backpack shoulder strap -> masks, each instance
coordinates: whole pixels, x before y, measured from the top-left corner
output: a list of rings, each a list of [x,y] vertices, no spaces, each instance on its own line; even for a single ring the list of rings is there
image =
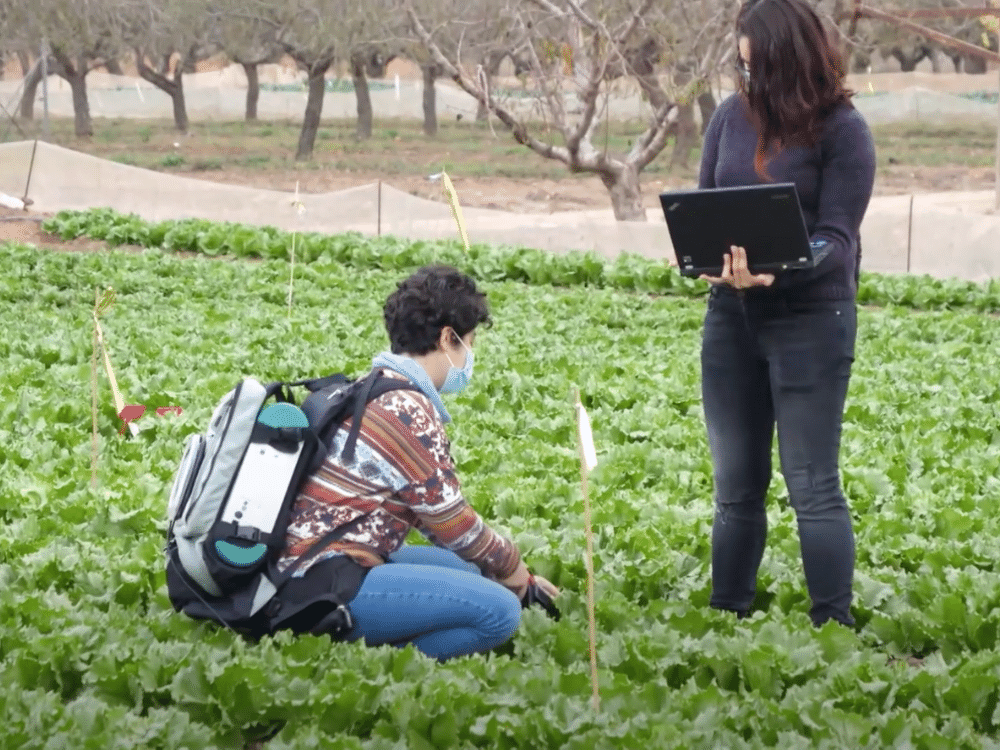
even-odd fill
[[[331,385],[346,385],[353,381],[342,373],[336,373],[322,378],[301,380],[288,383],[291,386],[304,386],[311,392],[315,392]]]
[[[279,403],[288,403],[295,404],[294,396],[288,386],[295,384],[291,383],[287,383],[280,381],[276,381],[264,385],[265,393],[262,401],[265,401],[273,395]]]
[[[314,380],[301,381],[288,385],[304,385],[312,391],[302,406],[309,419],[311,431],[316,435],[322,445],[326,446],[330,437],[327,433],[331,426],[346,421],[348,417],[354,417],[343,452],[348,461],[353,461],[354,453],[360,431],[363,412],[370,401],[392,390],[420,390],[417,386],[406,380],[384,377],[382,369],[375,369],[360,380],[351,380],[342,375],[334,375]],[[327,450],[323,450],[314,457],[309,473],[314,472],[325,458]]]
[[[352,424],[344,447],[343,456],[348,463],[353,461],[356,444],[359,436],[364,411],[370,401],[393,390],[420,390],[417,386],[413,385],[410,381],[384,377],[382,369],[374,369],[364,380],[359,382],[359,391],[355,398]]]
[[[369,513],[365,513],[329,531],[305,552],[293,561],[283,573],[274,573],[272,581],[279,591],[302,565],[316,557],[326,549],[328,545],[344,536],[348,531],[357,526],[368,517]]]

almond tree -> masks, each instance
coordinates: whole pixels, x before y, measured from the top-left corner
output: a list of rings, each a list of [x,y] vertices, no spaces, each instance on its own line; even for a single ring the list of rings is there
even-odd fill
[[[290,56],[307,75],[307,100],[295,160],[309,160],[312,156],[321,119],[327,73],[336,60],[338,51],[337,34],[348,0],[276,0],[272,2],[257,3],[256,17],[273,28],[276,42],[286,54]]]
[[[438,131],[436,80],[443,76],[451,76],[447,66],[435,57],[435,52],[420,38],[412,24],[412,17],[419,17],[428,28],[432,28],[435,49],[450,61],[466,60],[463,51],[474,57],[483,55],[491,40],[497,38],[500,26],[490,16],[489,0],[465,2],[461,0],[413,0],[412,4],[404,5],[408,10],[406,17],[407,24],[400,29],[401,36],[408,37],[408,42],[403,47],[403,53],[420,67],[422,74],[422,97],[423,133],[432,139]],[[413,4],[417,5],[414,13],[409,13]]]
[[[243,0],[220,0],[214,4],[220,44],[230,59],[242,66],[247,78],[247,89],[245,115],[247,121],[257,120],[260,90],[259,79],[259,65],[278,62],[283,55],[283,51],[276,38],[276,26],[263,21],[261,16],[247,12],[247,3]]]
[[[16,19],[10,11],[10,3],[6,0],[0,0],[0,45],[17,58],[22,72],[22,95],[16,110],[21,120],[29,121],[33,119],[34,104],[37,96],[37,89],[42,77],[41,67],[36,60],[39,50],[33,47],[34,41],[25,35],[25,29],[15,23]]]
[[[74,110],[74,130],[77,137],[90,137],[93,130],[85,77],[92,70],[105,64],[106,60],[116,58],[121,48],[120,24],[121,0],[21,0],[3,0],[3,9],[11,27],[19,29],[19,34],[32,49],[37,48],[43,39],[47,39],[51,55],[51,70],[66,80],[70,85]]]
[[[417,6],[418,0],[405,0],[404,6],[416,36],[435,63],[464,90],[478,100],[510,129],[515,140],[543,157],[560,161],[572,171],[596,173],[607,188],[617,220],[645,221],[639,174],[664,148],[679,106],[690,106],[724,59],[731,55],[733,7],[715,0],[694,0],[681,4],[693,10],[685,15],[652,0],[512,0],[479,8],[478,18],[471,15],[474,6],[458,3],[444,11],[449,20],[432,27],[429,10]],[[462,64],[461,43],[451,55],[438,40],[443,37],[469,42],[461,32],[477,22],[493,29],[496,36],[508,30],[527,51],[530,84],[537,97],[540,118],[533,121],[484,87]],[[645,130],[637,134],[628,153],[616,153],[594,142],[604,108],[608,106],[611,80],[623,75],[635,80],[645,93],[650,109]],[[673,75],[659,75],[654,68],[640,69],[634,51],[651,41],[658,52],[656,63]],[[681,66],[686,68],[687,83],[679,85],[673,79]],[[568,95],[574,95],[580,104],[575,111],[568,105]]]
[[[368,70],[383,68],[386,62],[397,54],[398,46],[391,43],[396,36],[400,25],[394,2],[390,0],[369,0],[363,3],[347,4],[338,35],[341,50],[345,50],[357,101],[357,114],[356,137],[360,140],[369,138],[372,133],[374,116],[368,83]]]
[[[208,58],[218,50],[216,21],[210,10],[213,4],[210,0],[133,0],[124,18],[128,40],[134,50],[138,73],[142,78],[163,91],[171,98],[175,125],[178,131],[187,132],[189,126],[183,82],[184,72],[193,72],[196,62]]]

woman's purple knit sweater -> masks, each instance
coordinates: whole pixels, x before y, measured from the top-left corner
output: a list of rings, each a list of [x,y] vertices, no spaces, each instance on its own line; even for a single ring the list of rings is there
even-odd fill
[[[861,254],[859,229],[871,197],[876,167],[875,147],[869,127],[858,111],[848,103],[837,107],[824,122],[821,135],[815,147],[795,146],[782,150],[764,163],[774,182],[792,182],[796,185],[817,263],[814,268],[779,273],[773,286],[748,290],[748,294],[763,297],[778,295],[800,301],[854,299],[856,295]],[[705,135],[699,182],[699,188],[730,187],[761,184],[766,182],[755,173],[753,162],[758,139],[745,100],[736,93],[722,102],[711,119]],[[754,249],[748,246],[747,253],[752,272]]]

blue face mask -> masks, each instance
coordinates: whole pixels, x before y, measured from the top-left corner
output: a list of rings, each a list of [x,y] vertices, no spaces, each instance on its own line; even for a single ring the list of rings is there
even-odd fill
[[[466,350],[466,360],[463,368],[456,368],[446,353],[450,366],[445,381],[440,389],[440,393],[457,393],[462,391],[468,384],[471,379],[473,371],[474,359],[473,352],[467,347],[460,337],[459,341]]]
[[[751,87],[750,71],[748,65],[742,61],[737,61],[734,67],[737,73],[743,80],[747,91],[749,92]]]

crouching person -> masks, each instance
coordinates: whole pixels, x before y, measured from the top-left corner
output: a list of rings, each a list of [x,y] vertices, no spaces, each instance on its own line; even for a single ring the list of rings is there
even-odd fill
[[[554,616],[559,615],[550,601],[559,590],[545,579],[531,575],[514,544],[491,529],[463,497],[444,427],[451,420],[440,394],[458,393],[471,381],[477,327],[492,325],[487,302],[472,280],[449,266],[426,267],[401,282],[385,303],[384,319],[392,350],[375,356],[372,367],[412,388],[391,390],[371,400],[364,412],[352,461],[340,454],[352,419],[341,425],[322,465],[304,482],[293,507],[279,569],[287,569],[300,555],[304,557],[288,586],[315,586],[319,575],[347,604],[353,626],[344,638],[349,641],[363,639],[368,646],[414,644],[421,652],[441,660],[490,650],[511,639],[519,626],[522,606],[540,602]],[[318,553],[312,549],[325,535],[342,526],[348,530]],[[404,545],[411,528],[420,531],[434,546]]]

